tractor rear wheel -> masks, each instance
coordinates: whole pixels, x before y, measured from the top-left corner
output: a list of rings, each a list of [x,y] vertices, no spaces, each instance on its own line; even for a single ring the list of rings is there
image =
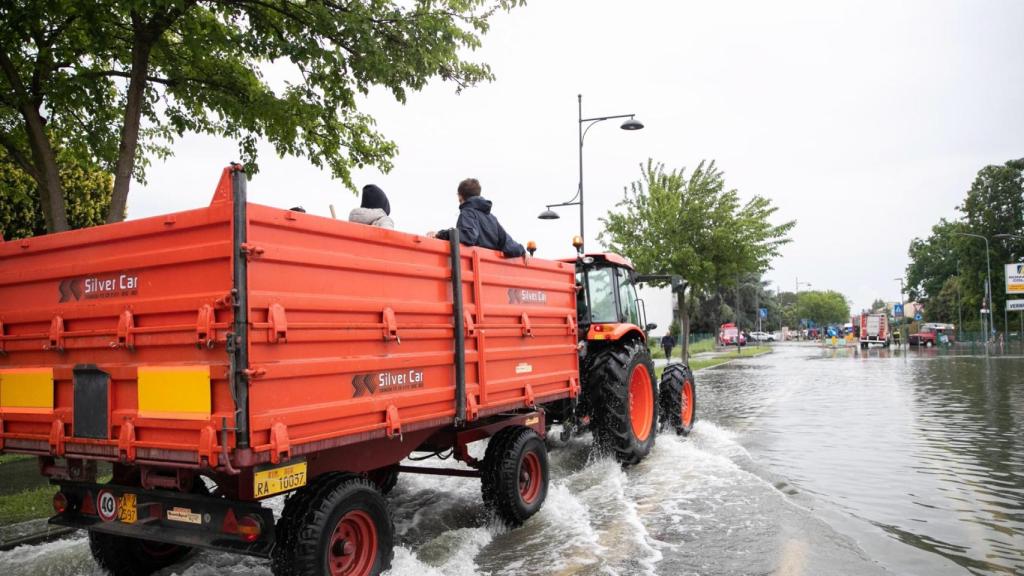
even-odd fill
[[[673,364],[666,367],[662,375],[659,390],[659,402],[661,410],[661,421],[663,426],[674,428],[678,435],[688,435],[691,431],[696,418],[696,389],[692,372],[687,365],[680,364]]]
[[[597,392],[597,401],[592,405],[595,436],[600,446],[612,452],[622,464],[631,465],[639,463],[654,447],[657,425],[657,389],[654,377],[654,368],[648,348],[638,340],[631,340],[612,345],[596,353],[588,374],[591,389]]]
[[[485,504],[507,525],[514,528],[520,526],[541,508],[548,490],[549,474],[546,444],[533,429],[523,426],[510,426],[499,431],[489,441],[481,470],[482,491]]]
[[[364,477],[352,474],[330,475],[300,490],[286,501],[285,510],[278,524],[279,540],[273,552],[272,566],[275,576],[376,576],[389,568],[393,553],[394,529],[387,503],[374,484]]]

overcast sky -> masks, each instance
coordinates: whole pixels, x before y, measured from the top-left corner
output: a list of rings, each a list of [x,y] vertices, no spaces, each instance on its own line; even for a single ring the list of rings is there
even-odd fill
[[[540,256],[554,258],[572,254],[570,239],[579,226],[576,208],[560,209],[563,219],[545,222],[535,218],[546,204],[570,200],[577,186],[577,94],[582,92],[584,117],[634,113],[647,127],[639,132],[621,131],[614,120],[595,126],[586,137],[584,159],[588,250],[597,249],[598,219],[621,198],[624,186],[639,177],[639,164],[652,157],[671,168],[692,167],[702,159],[714,159],[741,196],[763,195],[779,206],[778,219],[797,219],[791,243],[766,275],[775,288],[793,291],[796,277],[818,289],[836,289],[847,295],[856,311],[878,297],[897,300],[910,238],[925,235],[940,217],[951,217],[980,167],[1024,156],[1024,2],[1017,0],[834,2],[532,0],[527,6],[495,18],[483,48],[470,56],[491,64],[497,81],[455,94],[454,86],[438,81],[400,106],[387,92],[377,91],[364,101],[364,110],[376,117],[380,131],[399,145],[393,172],[357,171],[356,184],[376,183],[388,193],[397,228],[419,233],[451,226],[457,217],[456,185],[463,177],[477,177],[503,224],[518,241],[537,240]],[[149,169],[149,186],[135,185],[128,200],[130,219],[206,205],[223,165],[237,158],[236,142],[191,135],[174,145],[176,156]],[[301,158],[278,158],[267,145],[260,160],[261,171],[248,188],[253,202],[288,207],[301,204],[310,212],[327,216],[332,203],[343,218],[359,199]],[[270,67],[268,78],[287,77],[288,71]]]

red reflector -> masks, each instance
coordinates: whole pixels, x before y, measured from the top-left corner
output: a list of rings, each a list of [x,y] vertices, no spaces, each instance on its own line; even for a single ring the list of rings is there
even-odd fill
[[[247,515],[238,522],[238,533],[248,542],[255,542],[259,537],[262,530],[262,524],[259,518],[253,515]]]
[[[229,508],[222,523],[222,532],[233,534],[238,533],[238,523],[235,515],[232,509]]]
[[[96,515],[97,513],[94,503],[94,497],[92,491],[87,491],[86,495],[82,503],[80,512],[83,514]]]
[[[66,496],[62,492],[58,492],[54,495],[52,504],[54,511],[58,514],[63,514],[67,510],[68,506],[68,500]]]

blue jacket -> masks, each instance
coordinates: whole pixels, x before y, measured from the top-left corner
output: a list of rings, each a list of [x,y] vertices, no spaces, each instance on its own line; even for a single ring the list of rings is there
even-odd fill
[[[460,215],[457,222],[457,226],[460,236],[460,243],[471,246],[477,246],[501,251],[505,257],[518,257],[526,254],[523,246],[512,239],[503,228],[491,212],[492,202],[476,195],[460,205]],[[441,230],[435,237],[446,240],[450,238],[447,230]]]

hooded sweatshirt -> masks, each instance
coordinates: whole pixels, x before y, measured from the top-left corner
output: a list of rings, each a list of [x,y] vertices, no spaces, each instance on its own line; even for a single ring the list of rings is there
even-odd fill
[[[377,208],[368,208],[358,207],[351,210],[348,221],[390,229],[394,229],[394,224],[391,218],[387,215],[383,209]]]
[[[512,239],[503,228],[491,212],[492,202],[479,196],[475,196],[460,204],[460,215],[457,222],[461,244],[499,250],[507,257],[518,257],[526,254],[523,246]],[[448,230],[443,230],[437,233],[436,237],[442,239],[449,239]]]
[[[376,185],[370,184],[363,187],[361,206],[352,210],[348,221],[390,229],[394,229],[394,224],[390,216],[390,205],[386,194]]]

